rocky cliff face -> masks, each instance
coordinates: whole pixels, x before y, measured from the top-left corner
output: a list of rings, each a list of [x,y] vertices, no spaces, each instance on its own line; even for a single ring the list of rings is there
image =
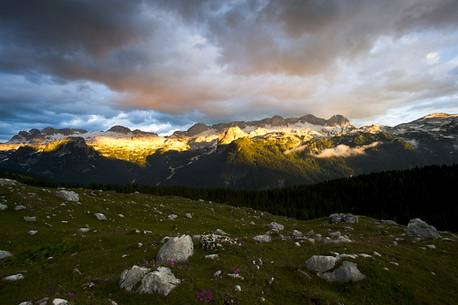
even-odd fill
[[[344,116],[336,115],[326,120],[310,115],[297,118],[284,118],[277,116],[258,121],[225,123],[212,125],[198,124],[183,132],[178,132],[168,137],[162,137],[155,134],[116,126],[105,132],[87,132],[83,130],[58,130],[49,128],[39,131],[21,132],[8,143],[0,146],[0,170],[8,170],[43,176],[52,176],[54,180],[66,179],[70,172],[85,162],[84,170],[72,175],[83,182],[86,173],[91,172],[100,184],[108,180],[102,169],[109,163],[116,167],[130,169],[118,178],[120,184],[135,181],[151,185],[182,185],[206,187],[234,187],[257,188],[275,187],[294,184],[314,183],[326,180],[384,170],[399,169],[432,164],[450,164],[458,162],[458,115],[433,114],[414,121],[393,127],[374,125],[356,128]],[[60,169],[53,167],[53,163],[61,165]]]

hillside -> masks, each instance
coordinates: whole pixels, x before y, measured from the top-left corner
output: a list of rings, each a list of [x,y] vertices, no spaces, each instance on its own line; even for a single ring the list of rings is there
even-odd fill
[[[0,144],[0,170],[14,172],[61,183],[84,184],[129,184],[133,183],[152,186],[178,186],[250,189],[265,189],[304,184],[312,184],[329,180],[388,170],[407,169],[418,166],[452,164],[458,163],[458,116],[453,114],[433,114],[393,127],[375,125],[355,127],[344,117],[337,115],[326,120],[309,115],[296,118],[284,118],[276,116],[258,121],[221,123],[212,125],[198,123],[187,130],[164,136],[116,126],[104,132],[88,132],[84,130],[54,129],[33,130],[20,132],[7,143]]]
[[[201,200],[195,201],[178,197],[160,197],[136,193],[129,194],[83,189],[73,189],[77,194],[64,195],[56,189],[27,186],[14,181],[2,179],[0,185],[0,250],[9,251],[13,256],[0,259],[0,278],[21,273],[24,278],[17,281],[0,280],[0,299],[4,305],[49,298],[49,303],[56,298],[68,300],[70,304],[136,304],[322,304],[454,304],[457,297],[458,249],[455,235],[440,231],[441,237],[435,240],[406,235],[406,227],[361,216],[358,222],[330,224],[327,217],[308,221],[302,221],[273,215],[246,208],[238,208]],[[166,296],[128,292],[119,287],[121,273],[135,265],[157,268],[156,254],[163,245],[164,236],[179,236],[186,233],[195,237],[193,255],[184,263],[168,262],[170,270],[181,282]],[[354,262],[365,277],[359,281],[347,283],[328,282],[329,273],[322,273],[321,278],[304,263],[314,255],[328,255],[337,260],[337,270],[344,261]],[[221,237],[225,232],[229,235],[221,240],[223,247],[217,250],[204,250],[195,235],[201,235],[216,231]],[[264,241],[269,235],[272,241],[262,243],[252,239],[259,234]],[[271,232],[265,234],[271,221],[285,226],[273,226]],[[97,220],[95,213],[103,213],[107,220]],[[220,269],[220,276],[213,276]]]

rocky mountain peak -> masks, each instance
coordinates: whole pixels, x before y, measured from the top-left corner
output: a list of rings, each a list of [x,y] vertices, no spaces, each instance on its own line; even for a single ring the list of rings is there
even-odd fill
[[[107,132],[111,132],[118,133],[126,134],[131,133],[131,130],[128,128],[120,125],[116,125],[107,130]]]

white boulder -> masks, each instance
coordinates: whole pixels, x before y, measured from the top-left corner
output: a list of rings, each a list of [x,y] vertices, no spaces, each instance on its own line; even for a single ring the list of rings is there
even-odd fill
[[[145,275],[142,280],[140,288],[138,290],[139,293],[143,293],[150,294],[156,293],[161,295],[166,296],[177,286],[182,282],[178,279],[177,279],[169,268],[165,267],[158,267],[156,271],[150,272]]]
[[[325,272],[333,268],[338,260],[339,259],[333,256],[323,256],[315,255],[311,257],[305,262],[305,264],[308,270],[316,272]]]
[[[318,276],[323,279],[329,282],[336,282],[341,283],[354,282],[362,280],[366,278],[366,276],[360,272],[355,263],[344,261],[341,266],[337,268],[331,272],[319,273]]]
[[[183,235],[179,237],[170,238],[160,249],[155,259],[161,264],[166,264],[171,262],[180,263],[187,262],[188,258],[193,255],[194,249],[193,242],[191,236],[187,235]]]
[[[413,236],[415,236],[423,238],[429,238],[436,239],[441,237],[439,233],[435,227],[431,225],[428,224],[422,220],[418,218],[414,218],[416,219],[411,219],[408,224],[406,231],[408,235]]]
[[[23,217],[24,221],[29,222],[36,222],[36,217],[34,216],[25,216]]]
[[[9,207],[5,204],[0,203],[0,211],[3,211],[7,209]]]
[[[128,291],[133,291],[137,285],[141,282],[143,278],[151,269],[145,267],[141,267],[134,265],[129,269],[125,270],[121,275],[120,286],[120,288],[124,289]]]
[[[32,305],[34,304],[30,301],[26,301],[19,303],[19,305]]]
[[[79,194],[73,191],[63,190],[58,190],[56,193],[57,196],[62,199],[66,201],[77,202],[79,201]]]

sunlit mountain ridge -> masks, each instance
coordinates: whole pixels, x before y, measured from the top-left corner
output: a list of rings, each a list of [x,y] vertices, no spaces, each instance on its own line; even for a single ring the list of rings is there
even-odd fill
[[[458,116],[454,114],[432,114],[411,122],[392,127],[377,125],[355,127],[343,116],[334,116],[327,120],[308,115],[298,118],[284,118],[277,116],[258,121],[246,122],[235,122],[211,125],[198,123],[187,130],[164,136],[137,130],[133,131],[124,126],[115,126],[104,132],[88,132],[84,130],[62,130],[49,128],[19,133],[8,142],[0,145],[0,170],[4,170],[48,177],[52,180],[75,180],[96,183],[138,183],[150,185],[176,185],[255,188],[276,187],[294,184],[305,184],[366,173],[394,169],[399,169],[432,164],[449,164],[458,163]],[[112,168],[117,168],[119,174],[115,177],[107,177]]]

